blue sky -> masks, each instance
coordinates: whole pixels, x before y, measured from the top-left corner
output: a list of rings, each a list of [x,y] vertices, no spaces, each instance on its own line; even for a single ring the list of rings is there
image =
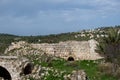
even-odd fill
[[[92,29],[98,27],[109,26],[120,25],[120,0],[0,0],[0,33],[7,33],[19,35],[43,35],[60,33],[78,31],[84,29]]]

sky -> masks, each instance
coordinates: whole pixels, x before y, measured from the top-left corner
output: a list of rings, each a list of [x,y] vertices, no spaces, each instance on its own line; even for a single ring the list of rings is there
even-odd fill
[[[93,29],[98,27],[111,26],[120,25],[120,0],[0,0],[0,33],[6,33],[18,35],[43,35],[54,34],[70,32],[74,32],[79,31],[85,29]]]

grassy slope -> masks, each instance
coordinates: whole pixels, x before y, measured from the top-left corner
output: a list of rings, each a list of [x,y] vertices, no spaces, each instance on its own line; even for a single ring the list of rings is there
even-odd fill
[[[102,61],[101,60],[93,61],[91,60],[87,61],[89,60],[77,61],[71,62],[61,59],[56,59],[58,60],[53,60],[49,62],[43,62],[38,65],[42,65],[44,67],[52,67],[53,69],[58,71],[59,74],[62,70],[64,73],[62,74],[58,77],[59,76],[55,76],[52,74],[57,74],[53,71],[49,71],[50,76],[49,74],[49,76],[45,76],[46,78],[46,80],[59,80],[57,79],[61,80],[64,80],[63,76],[66,74],[70,74],[73,70],[78,70],[82,69],[86,71],[84,72],[86,72],[88,77],[89,77],[89,80],[118,80],[116,78],[112,76],[106,75],[100,72],[98,68],[98,64]]]

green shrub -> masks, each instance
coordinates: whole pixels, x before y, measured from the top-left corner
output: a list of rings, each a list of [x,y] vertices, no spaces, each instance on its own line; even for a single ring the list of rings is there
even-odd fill
[[[101,37],[98,41],[99,44],[97,46],[96,52],[100,53],[101,55],[105,57],[106,61],[112,62],[118,64],[119,64],[119,61],[118,61],[120,57],[120,34],[118,29],[109,29],[107,33],[108,37]]]
[[[112,63],[102,63],[100,64],[99,64],[98,68],[103,74],[112,75],[114,75],[112,74],[116,72],[115,71],[114,64]]]

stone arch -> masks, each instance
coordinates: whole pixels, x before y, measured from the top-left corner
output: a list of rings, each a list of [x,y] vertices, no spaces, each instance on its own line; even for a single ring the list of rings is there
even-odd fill
[[[1,77],[5,80],[12,80],[11,76],[7,69],[1,66],[0,67],[0,77]]]
[[[69,61],[74,61],[75,60],[74,57],[70,56],[66,59]]]
[[[33,67],[34,67],[32,63],[28,63],[24,66],[23,70],[23,74],[27,75],[32,73]]]

